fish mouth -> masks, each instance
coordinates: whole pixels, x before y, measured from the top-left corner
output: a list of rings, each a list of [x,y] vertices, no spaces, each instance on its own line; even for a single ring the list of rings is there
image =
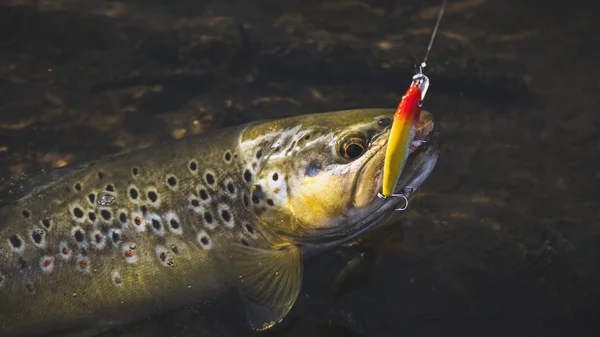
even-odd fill
[[[429,176],[437,162],[439,154],[439,133],[430,132],[421,139],[414,139],[410,154],[406,165],[394,190],[394,194],[402,195],[402,198],[394,197],[388,198],[389,201],[397,201],[393,204],[398,204],[405,203],[424,182]],[[402,199],[400,200],[392,200],[394,199]]]
[[[405,209],[410,198],[429,176],[433,169],[437,161],[439,154],[439,134],[434,132],[430,129],[425,132],[415,134],[415,140],[411,149],[405,166],[400,176],[397,184],[394,190],[394,194],[399,196],[382,199],[375,193],[372,197],[372,204],[367,211],[363,212],[365,216],[355,221],[352,226],[341,228],[334,228],[326,230],[320,230],[319,237],[312,240],[303,240],[303,245],[308,246],[321,245],[320,249],[337,245],[352,240],[361,234],[378,226],[385,223],[385,220],[393,215],[397,209]],[[375,183],[381,186],[381,179],[376,179]]]
[[[394,195],[386,198],[381,198],[379,195],[375,196],[377,205],[367,216],[357,222],[351,233],[347,230],[345,241],[351,240],[362,233],[384,223],[384,220],[390,217],[398,210],[403,210],[408,207],[408,203],[411,197],[430,175],[437,162],[440,150],[439,143],[439,133],[428,130],[426,133],[416,134],[405,167],[401,174],[394,190]]]

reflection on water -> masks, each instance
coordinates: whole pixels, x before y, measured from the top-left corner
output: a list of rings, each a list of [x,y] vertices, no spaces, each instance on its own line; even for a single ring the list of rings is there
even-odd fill
[[[399,220],[384,234],[399,240],[366,239],[361,245],[322,255],[308,263],[302,297],[286,321],[266,336],[311,336],[564,335],[582,336],[597,333],[600,239],[598,152],[599,148],[598,47],[600,29],[590,9],[558,2],[451,0],[427,67],[431,83],[425,108],[433,112],[444,146],[434,173]],[[368,0],[362,1],[144,1],[20,1],[4,1],[0,6],[0,176],[7,177],[85,161],[220,127],[266,118],[359,107],[394,107],[408,84],[413,67],[425,50],[438,8],[437,2]],[[228,301],[211,301],[112,331],[105,336],[172,336],[245,335],[239,314],[234,314]],[[374,254],[342,283],[335,281],[341,270],[359,254]]]

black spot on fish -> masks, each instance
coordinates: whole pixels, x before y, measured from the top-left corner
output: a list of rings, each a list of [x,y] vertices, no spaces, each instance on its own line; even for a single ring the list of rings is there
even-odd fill
[[[99,179],[103,179],[104,177],[104,173],[100,171],[99,173],[98,171],[98,177]]]
[[[202,200],[207,200],[208,198],[208,194],[206,190],[202,189],[199,191],[199,195]]]
[[[305,174],[310,177],[313,177],[317,175],[321,170],[321,165],[317,162],[311,162],[306,168],[306,170]]]
[[[76,232],[75,230],[74,236],[77,242],[83,242],[85,237],[84,238],[84,234],[81,230],[77,230]]]
[[[170,222],[171,227],[174,229],[178,229],[180,226],[179,222],[175,219],[171,219]]]
[[[258,150],[256,153],[256,158],[259,159],[262,157],[262,150]]]
[[[93,222],[96,220],[96,214],[93,212],[89,212],[88,215],[89,220]]]
[[[73,209],[73,213],[75,217],[79,218],[83,218],[84,214],[82,210],[79,208],[77,207]]]
[[[207,245],[209,244],[209,240],[207,236],[202,236],[201,238],[201,242],[203,245]]]
[[[271,199],[267,199],[266,201],[269,206],[273,206],[274,205],[274,201]]]
[[[231,216],[230,212],[226,210],[222,210],[221,212],[221,216],[222,218],[225,222],[229,222],[231,220]]]
[[[234,183],[228,183],[227,185],[227,189],[229,192],[229,193],[233,194],[235,192],[235,188],[233,184]]]
[[[43,237],[43,232],[40,230],[34,230],[31,235],[34,242],[39,245],[40,244],[41,244]]]
[[[111,236],[112,240],[114,243],[118,243],[120,240],[120,234],[118,232],[114,231]]]
[[[243,196],[243,202],[245,207],[248,208],[249,206],[249,200],[247,195],[245,193]]]
[[[76,183],[74,186],[74,189],[77,191],[81,191],[82,188],[80,183]]]
[[[227,162],[229,162],[231,160],[231,156],[230,152],[226,152],[224,157]]]
[[[154,218],[153,218],[151,222],[152,226],[155,230],[160,231],[161,227],[161,224],[159,220]]]
[[[309,135],[311,134],[307,134],[304,138],[305,140],[309,140],[311,136]]]
[[[192,199],[191,202],[190,202],[193,207],[198,207],[199,205],[199,201],[196,199]]]
[[[138,198],[139,194],[137,190],[135,188],[131,188],[129,192],[131,199],[135,199],[134,200]]]
[[[255,185],[255,191],[259,193],[262,192],[262,186],[260,185]]]
[[[151,192],[148,192],[148,197],[151,202],[154,203],[157,201],[158,197],[157,193],[153,191],[149,191]]]
[[[207,173],[205,177],[206,181],[209,185],[213,185],[215,183],[215,179],[213,175],[209,173]]]
[[[247,231],[251,234],[254,234],[254,227],[250,224],[246,224],[245,227]]]
[[[206,223],[211,224],[212,224],[213,220],[213,218],[211,214],[209,213],[211,212],[205,212],[204,214],[204,218],[206,222]]]
[[[42,222],[43,226],[48,229],[51,227],[51,221],[48,219],[43,219]]]
[[[29,218],[30,214],[31,213],[27,210],[23,210],[22,213],[23,217],[25,218]]]
[[[121,212],[119,216],[119,220],[123,223],[125,223],[127,220],[127,215],[123,212]]]
[[[133,176],[137,176],[139,172],[139,169],[137,167],[133,167],[132,170],[132,172]]]
[[[244,180],[248,183],[250,183],[252,179],[252,174],[247,168],[244,173]]]
[[[189,167],[191,171],[196,171],[197,169],[197,163],[195,161],[191,161],[193,162],[190,162]]]
[[[277,181],[279,178],[278,173],[273,173],[272,177],[273,181]]]
[[[101,212],[100,213],[103,219],[108,221],[109,220],[111,219],[112,215],[110,211],[106,210],[101,210]]]
[[[176,186],[177,182],[176,178],[172,176],[167,179],[167,181],[168,185],[172,187]]]
[[[145,214],[146,213],[148,209],[146,205],[142,205],[140,208],[141,212]]]
[[[95,200],[95,194],[91,193],[88,196],[88,198],[90,202],[90,203],[94,204]]]
[[[15,234],[10,237],[9,240],[11,244],[15,249],[19,249],[22,245],[22,241],[19,236]]]
[[[114,192],[114,186],[112,184],[108,184],[105,188],[105,190],[110,192]]]
[[[260,202],[259,198],[256,193],[257,192],[253,192],[252,195],[252,202],[256,204],[258,204]]]

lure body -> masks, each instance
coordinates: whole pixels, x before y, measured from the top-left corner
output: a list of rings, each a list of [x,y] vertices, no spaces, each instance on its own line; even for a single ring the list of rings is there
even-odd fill
[[[385,160],[382,190],[381,194],[385,197],[389,197],[393,194],[394,189],[403,170],[409,153],[410,147],[414,138],[420,115],[422,103],[429,85],[429,79],[421,72],[413,76],[413,81],[405,94],[402,98],[395,113],[391,131],[389,135]]]

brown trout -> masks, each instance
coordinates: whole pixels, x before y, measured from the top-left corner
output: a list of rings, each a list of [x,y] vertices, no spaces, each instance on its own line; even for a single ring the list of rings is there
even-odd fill
[[[394,110],[371,109],[332,112],[257,122],[214,131],[76,167],[64,169],[23,182],[31,187],[13,183],[11,188],[22,191],[0,207],[0,336],[36,336],[66,332],[89,335],[154,314],[197,302],[233,286],[239,291],[252,327],[264,330],[282,320],[294,304],[302,283],[302,262],[307,255],[348,241],[388,219],[405,201],[401,198],[379,199],[377,194],[381,187],[385,149]],[[438,157],[437,136],[432,131],[431,115],[424,111],[416,138],[420,142],[410,155],[395,192],[409,196],[429,175]]]

